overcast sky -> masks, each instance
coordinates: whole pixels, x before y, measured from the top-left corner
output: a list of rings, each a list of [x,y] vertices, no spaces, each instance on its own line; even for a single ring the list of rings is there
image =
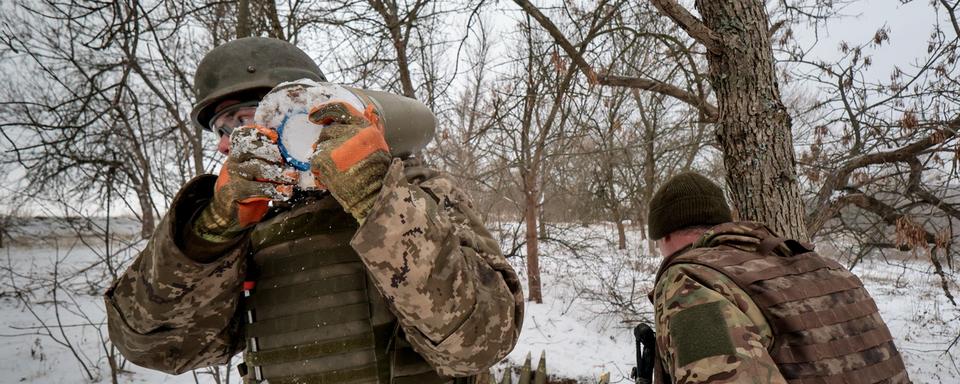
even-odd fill
[[[844,17],[833,19],[819,29],[819,36],[812,28],[799,26],[795,30],[798,39],[807,47],[813,46],[811,56],[829,61],[840,56],[839,49],[840,41],[846,41],[853,45],[862,43],[872,38],[877,30],[884,26],[889,27],[890,40],[872,54],[873,64],[866,75],[874,79],[888,80],[895,64],[910,74],[915,58],[922,58],[926,54],[927,42],[937,17],[936,12],[928,1],[912,1],[905,4],[898,0],[869,0],[854,2],[842,10]],[[818,36],[820,41],[815,46]]]

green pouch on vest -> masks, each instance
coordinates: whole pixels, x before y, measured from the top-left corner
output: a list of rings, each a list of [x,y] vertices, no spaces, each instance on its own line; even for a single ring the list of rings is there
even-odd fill
[[[707,357],[734,354],[735,350],[724,320],[721,308],[723,302],[717,301],[695,306],[677,313],[671,317],[669,327],[669,335],[677,352],[678,368]]]

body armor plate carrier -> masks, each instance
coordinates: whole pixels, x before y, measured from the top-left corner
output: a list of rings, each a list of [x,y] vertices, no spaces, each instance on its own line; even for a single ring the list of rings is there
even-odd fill
[[[820,256],[808,245],[774,236],[762,224],[749,222],[722,224],[705,234],[711,238],[697,242],[707,248],[694,248],[668,258],[661,267],[657,280],[668,267],[679,264],[698,264],[721,272],[746,292],[759,308],[771,327],[774,338],[768,351],[786,380],[793,384],[910,383],[904,365],[888,328],[881,318],[876,304],[865,289],[861,280],[837,262]],[[732,225],[741,228],[735,233],[725,233],[725,226]],[[745,236],[743,228],[753,229]]]
[[[411,383],[424,384],[448,382],[454,379],[438,375],[426,361],[410,347],[383,297],[369,279],[361,260],[349,243],[357,228],[356,222],[329,195],[321,199],[311,199],[292,210],[277,215],[258,226],[251,235],[252,253],[244,296],[246,382],[278,384],[293,383]]]

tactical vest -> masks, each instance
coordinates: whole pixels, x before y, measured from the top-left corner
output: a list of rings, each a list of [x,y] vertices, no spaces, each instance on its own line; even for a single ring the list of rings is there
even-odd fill
[[[910,383],[904,365],[888,328],[881,318],[874,301],[865,289],[861,280],[837,262],[820,256],[810,246],[771,235],[758,223],[738,223],[757,227],[750,235],[759,239],[759,244],[722,241],[712,248],[695,248],[665,260],[658,273],[657,280],[668,267],[679,264],[698,264],[721,272],[746,292],[761,311],[771,327],[774,338],[768,351],[784,377],[790,384]]]
[[[333,198],[327,196],[309,200],[258,225],[251,233],[252,248],[247,281],[244,286],[245,352],[246,382],[278,384],[295,383],[409,383],[424,384],[448,382],[454,379],[439,375],[407,342],[384,298],[372,283],[361,260],[349,243],[357,228],[357,222],[339,206]]]

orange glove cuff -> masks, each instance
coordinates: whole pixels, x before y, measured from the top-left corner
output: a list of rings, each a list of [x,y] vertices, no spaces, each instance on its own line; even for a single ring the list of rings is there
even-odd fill
[[[260,222],[269,209],[270,198],[249,198],[238,202],[237,212],[238,222],[241,227],[245,227]]]
[[[339,171],[344,172],[360,161],[366,158],[376,151],[383,151],[389,154],[389,149],[382,132],[376,125],[371,125],[359,131],[356,135],[345,141],[342,145],[331,151],[330,156]]]

